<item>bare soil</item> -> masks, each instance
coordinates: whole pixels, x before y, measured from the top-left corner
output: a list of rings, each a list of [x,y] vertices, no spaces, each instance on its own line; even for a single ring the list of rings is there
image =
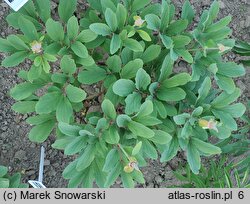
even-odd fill
[[[28,63],[24,63],[18,67],[6,69],[0,66],[0,164],[8,166],[11,172],[15,172],[20,171],[23,175],[23,181],[26,182],[30,179],[36,179],[38,176],[38,171],[40,144],[31,143],[27,136],[31,127],[24,121],[29,115],[20,115],[11,110],[11,106],[16,102],[9,96],[9,90],[21,81],[17,76],[18,70],[30,68]],[[220,18],[230,15],[234,18],[230,26],[233,30],[233,37],[242,40],[246,40],[250,42],[250,0],[223,0],[219,2],[221,7]],[[58,151],[50,148],[55,139],[52,135],[44,144],[46,152],[44,184],[48,187],[54,188],[67,187],[67,181],[63,179],[61,175],[63,170],[72,159],[69,157],[65,157],[62,151]],[[152,162],[150,160],[148,167],[143,169],[146,180],[146,184],[138,187],[164,187],[181,184],[174,176],[172,172],[177,168],[179,164],[183,164],[185,161],[181,153],[179,156],[170,162],[162,164],[156,161]],[[9,12],[9,7],[4,3],[0,3],[0,37],[4,37],[17,32],[6,24],[5,18]],[[235,80],[238,86],[242,89],[243,93],[241,100],[244,104],[250,96],[250,72],[248,68],[246,77]],[[198,22],[201,13],[211,5],[212,0],[191,0],[192,5],[194,6],[197,12],[195,21]],[[184,0],[172,0],[177,7],[177,12],[180,12]],[[226,60],[233,60],[237,62],[241,59],[232,53],[226,56]],[[79,10],[83,10],[85,6],[84,1],[79,0]],[[5,56],[1,52],[0,57],[0,63]],[[52,7],[56,9],[57,5],[55,0]],[[120,182],[118,181],[115,187],[120,187]]]

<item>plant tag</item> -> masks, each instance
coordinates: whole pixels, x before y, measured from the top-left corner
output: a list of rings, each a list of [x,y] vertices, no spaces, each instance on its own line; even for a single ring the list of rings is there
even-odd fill
[[[43,184],[42,182],[43,180],[44,163],[45,152],[45,149],[42,145],[40,155],[39,174],[38,181],[32,180],[27,181],[35,188],[46,188]]]
[[[18,11],[27,1],[28,3],[28,0],[4,0],[14,11]]]
[[[46,188],[43,184],[42,182],[33,180],[29,180],[28,182],[31,183],[29,184],[35,188]]]

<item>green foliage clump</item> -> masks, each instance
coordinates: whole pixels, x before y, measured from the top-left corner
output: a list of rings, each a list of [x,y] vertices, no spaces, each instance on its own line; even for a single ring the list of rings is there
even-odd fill
[[[234,50],[234,52],[242,56],[249,57],[250,55],[250,44],[247,42],[246,42],[241,41],[237,42],[233,50]],[[250,66],[250,59],[244,59],[246,60],[242,60],[242,63],[247,66]]]
[[[21,174],[19,173],[17,173],[11,176],[8,173],[8,168],[4,166],[1,166],[0,164],[0,188],[28,188],[28,184],[25,184],[21,183]]]
[[[28,71],[21,70],[18,76],[24,80],[10,91],[11,96],[18,102],[12,106],[15,111],[21,113],[35,113],[26,122],[34,126],[29,134],[30,141],[43,143],[54,129],[56,132],[56,141],[52,147],[63,151],[67,155],[77,155],[75,160],[67,166],[63,173],[64,178],[69,179],[69,187],[92,187],[94,182],[100,187],[110,187],[120,177],[124,187],[134,187],[137,183],[145,183],[144,178],[140,169],[147,165],[147,159],[157,159],[159,154],[161,162],[167,162],[174,158],[178,151],[185,151],[190,168],[193,173],[198,174],[201,167],[201,157],[221,154],[221,149],[210,142],[211,137],[221,141],[230,137],[232,132],[237,130],[237,124],[235,120],[243,115],[246,108],[242,103],[234,103],[241,94],[240,89],[236,87],[233,78],[243,76],[245,72],[244,67],[233,62],[224,62],[222,56],[234,47],[235,41],[229,38],[231,31],[228,25],[232,17],[226,17],[218,21],[219,3],[215,1],[209,10],[204,11],[198,24],[191,30],[195,12],[188,0],[184,3],[180,19],[175,18],[175,7],[171,2],[163,0],[162,3],[152,3],[148,0],[88,0],[89,6],[79,20],[74,14],[78,0],[60,0],[58,10],[59,20],[52,19],[49,0],[34,0],[28,2],[19,12],[10,14],[7,18],[9,25],[21,31],[18,35],[9,35],[6,39],[0,39],[0,51],[10,53],[2,62],[3,67],[17,66],[27,58],[33,63]],[[91,111],[90,104],[98,104],[100,111]],[[182,60],[185,65],[180,74],[176,69]],[[94,93],[89,92],[89,88],[95,89]]]
[[[192,188],[235,188],[233,187],[242,188],[250,188],[250,181],[249,172],[250,168],[248,164],[248,169],[242,169],[242,163],[249,163],[249,157],[244,159],[236,164],[228,162],[225,157],[216,162],[211,160],[208,167],[202,167],[199,175],[196,175],[190,171],[190,169],[187,165],[184,170],[184,174],[180,171],[174,172],[175,176],[185,184],[177,187]]]

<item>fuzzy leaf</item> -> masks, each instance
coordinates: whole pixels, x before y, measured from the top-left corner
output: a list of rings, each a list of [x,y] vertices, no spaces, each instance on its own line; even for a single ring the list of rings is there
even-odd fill
[[[30,113],[35,111],[35,106],[37,102],[35,101],[21,101],[16,103],[12,106],[12,108],[13,110],[19,113],[25,114]]]
[[[186,94],[184,90],[178,87],[171,88],[167,88],[167,90],[163,85],[162,88],[161,86],[157,92],[157,96],[160,100],[165,101],[178,101],[183,100],[186,96]]]
[[[152,40],[149,34],[143,30],[139,30],[137,31],[141,38],[145,41],[150,42]]]
[[[108,68],[113,72],[118,73],[121,69],[121,67],[122,63],[120,57],[116,55],[115,55],[113,56],[112,56],[108,58],[106,63],[107,63]]]
[[[57,121],[62,122],[64,122],[69,123],[71,118],[72,116],[73,118],[73,109],[71,104],[67,98],[66,97],[62,97],[57,106],[56,113],[56,115]]]
[[[162,82],[162,84],[164,87],[165,88],[171,88],[184,85],[188,83],[191,79],[191,76],[189,74],[185,73],[179,73],[181,74],[176,74],[176,75]]]
[[[119,35],[115,34],[114,34],[111,40],[110,49],[110,53],[113,55],[114,54],[120,49],[122,41],[121,40]]]
[[[235,88],[235,84],[232,78],[226,77],[222,75],[218,74],[216,75],[216,79],[218,86],[221,88],[219,89],[225,90],[228,94],[232,94],[234,91],[236,87]]]
[[[91,28],[89,29],[98,35],[106,36],[111,34],[111,30],[106,24],[100,23],[93,23],[95,24],[91,24],[89,28]]]
[[[117,81],[116,81],[113,86],[113,89],[114,93],[122,97],[126,97],[127,96],[135,90],[135,85],[133,81],[126,79],[121,79]]]
[[[123,41],[125,47],[127,47],[131,50],[135,52],[142,52],[143,50],[143,48],[141,44],[137,41],[133,39],[127,39]]]
[[[93,68],[90,70],[83,71],[79,73],[78,78],[79,82],[83,83],[84,84],[93,84],[102,80],[106,78],[107,76],[107,74],[105,70],[97,67],[95,68]]]
[[[104,186],[107,188],[111,186],[116,181],[120,174],[122,170],[121,164],[119,163],[117,163],[113,169],[112,169],[108,175]]]
[[[221,93],[218,97],[216,97],[212,103],[211,102],[212,107],[220,109],[220,108],[225,107],[230,104],[237,100],[241,94],[241,90],[238,88],[236,88],[233,93],[229,94],[225,92]]]
[[[238,118],[242,116],[243,116],[244,112],[245,114],[246,109],[245,105],[241,103],[237,103],[235,104],[221,108],[221,110],[228,113],[234,117],[234,118]]]
[[[135,12],[145,7],[147,6],[145,5],[147,5],[152,1],[148,0],[134,0],[132,4],[132,7],[131,8],[133,12]]]
[[[179,56],[183,58],[183,60],[184,60],[189,63],[192,64],[193,62],[193,56],[190,54],[191,53],[186,50],[182,49],[176,49],[174,50],[178,55]]]
[[[78,126],[70,125],[68,124],[63,122],[59,122],[59,123],[58,127],[61,132],[65,135],[67,136],[74,137],[79,136],[79,131],[83,129],[82,128]]]
[[[66,145],[68,146],[66,146],[64,151],[65,155],[73,155],[79,152],[86,147],[87,142],[88,138],[85,136],[81,136],[74,138],[71,142]]]
[[[21,40],[18,36],[14,35],[9,35],[7,38],[8,42],[14,47],[19,50],[29,50],[29,47],[22,41],[24,40]]]
[[[31,96],[33,92],[37,90],[37,89],[41,87],[41,84],[37,84],[33,83],[34,84],[27,82],[23,82],[25,83],[21,83],[17,85],[12,89],[11,89],[10,93],[11,97],[12,97],[16,100],[18,101],[21,100],[25,99]]]
[[[8,171],[8,168],[4,166],[0,166],[0,178],[6,175]]]
[[[168,143],[163,153],[162,153],[160,161],[162,162],[166,162],[169,161],[176,156],[179,149],[179,144],[177,138],[173,138],[170,143]]]
[[[90,166],[90,165],[94,159],[95,158],[95,154],[96,150],[94,145],[90,145],[84,150],[83,154],[79,157],[76,167],[77,172],[78,171],[82,171],[86,169],[86,168]]]
[[[74,60],[70,58],[70,56],[68,55],[64,55],[61,60],[60,66],[64,73],[73,74],[76,70],[76,65]]]
[[[241,65],[236,65],[238,64],[231,62],[233,63],[221,63],[217,65],[218,67],[218,71],[217,73],[221,75],[223,75],[227,77],[237,77],[244,76],[245,74],[245,70],[243,66]]]
[[[132,154],[133,156],[137,155],[140,151],[142,146],[142,141],[138,142],[134,148],[133,147]]]
[[[132,120],[131,119],[129,116],[122,114],[123,115],[118,115],[117,120],[116,118],[116,122],[118,126],[119,127],[127,127],[128,123]]]
[[[154,14],[149,14],[145,16],[145,19],[147,23],[147,27],[152,30],[155,30],[156,31],[160,29],[161,22],[158,16]]]
[[[191,144],[189,144],[187,148],[187,160],[190,167],[190,168],[194,174],[198,174],[199,172],[199,170],[201,166],[201,160],[199,152],[196,147],[197,146],[195,146]]]
[[[76,55],[82,58],[87,58],[88,56],[88,51],[85,45],[84,45],[79,41],[75,41],[71,46],[71,48]]]
[[[10,183],[9,179],[5,178],[0,178],[0,188],[9,188]]]
[[[114,125],[112,125],[104,134],[104,138],[106,142],[113,145],[118,144],[120,140],[120,136],[118,132],[117,127]]]
[[[18,52],[17,52],[5,58],[2,62],[2,66],[7,68],[8,67],[13,67],[18,65],[24,61],[28,56],[28,52],[26,51],[20,51]]]
[[[69,100],[74,103],[79,103],[83,101],[86,97],[87,95],[85,91],[84,90],[74,86],[70,84],[66,87],[66,93]]]
[[[211,88],[211,81],[209,77],[206,77],[198,91],[199,95],[197,101],[201,101],[205,100],[208,95]]]
[[[160,55],[161,51],[161,47],[158,45],[152,45],[148,47],[143,54],[142,57],[143,62],[146,63],[150,62],[154,60]]]
[[[36,112],[39,114],[43,114],[52,113],[50,112],[55,111],[58,104],[62,96],[60,92],[52,92],[44,95],[40,98],[36,105]]]
[[[52,40],[57,41],[62,41],[64,38],[64,31],[62,25],[58,22],[57,22],[50,18],[50,19],[47,20],[46,25],[46,29],[47,33]]]
[[[106,158],[105,163],[103,167],[103,171],[106,172],[108,172],[112,170],[118,162],[120,158],[119,154],[117,150],[118,149],[111,149],[107,155]]]
[[[103,111],[106,116],[112,119],[115,119],[116,117],[116,111],[114,106],[110,100],[106,99],[102,102],[102,105],[101,106]]]
[[[18,24],[20,28],[20,29],[29,40],[31,42],[35,40],[38,40],[38,34],[36,28],[33,23],[22,16],[18,19]]]
[[[70,40],[71,40],[75,39],[78,35],[79,29],[78,21],[76,17],[74,16],[73,16],[68,20],[67,27],[67,33]]]
[[[142,69],[139,69],[136,75],[136,80],[135,78],[136,84],[136,88],[139,90],[146,90],[149,85],[151,81],[151,78],[145,70],[141,68]]]
[[[108,25],[112,31],[116,31],[116,30],[118,26],[117,18],[115,13],[109,8],[107,8],[105,12],[105,19]]]
[[[41,18],[44,23],[46,23],[46,22],[51,16],[51,4],[50,0],[44,0],[42,1],[38,0],[34,0],[34,2],[35,6],[40,18]]]
[[[190,22],[188,23],[191,23],[195,15],[195,11],[194,11],[192,6],[190,2],[188,1],[190,0],[186,0],[182,8],[182,12],[181,17],[182,19],[186,19]]]
[[[192,144],[200,151],[206,154],[212,155],[216,154],[220,154],[221,153],[221,149],[220,148],[213,145],[209,143],[207,143],[203,141],[196,138],[192,138]]]
[[[126,21],[127,17],[127,11],[125,7],[120,3],[119,3],[117,7],[116,14],[118,25],[118,26],[120,29],[123,28],[124,25]]]
[[[48,121],[44,123],[43,123],[32,128],[30,132],[29,133],[29,138],[32,142],[36,142],[41,143],[45,141],[48,137],[52,131],[54,127],[55,123],[54,121]]]
[[[154,137],[155,134],[154,131],[153,131],[147,127],[139,123],[134,121],[130,121],[128,124],[128,128],[131,132],[137,136],[138,136],[149,139],[150,138]]]
[[[173,42],[172,38],[165,35],[160,35],[161,38],[164,45],[167,49],[169,49],[173,48],[174,44],[173,46]]]
[[[121,73],[122,78],[129,79],[133,78],[135,77],[138,70],[143,67],[143,61],[140,59],[136,59],[134,60],[129,62],[122,68],[122,72]]]
[[[67,22],[71,16],[72,16],[76,9],[77,4],[77,0],[60,0],[59,3],[58,11],[60,19],[61,19],[65,22]]]
[[[97,37],[98,35],[94,32],[89,29],[88,29],[81,31],[81,32],[76,38],[76,40],[81,42],[84,43],[88,43],[94,41]]]
[[[125,109],[125,113],[129,115],[133,114],[134,113],[138,112],[141,106],[141,102],[142,98],[140,94],[136,92],[133,92],[133,93],[127,96],[125,100],[126,105]]]
[[[0,51],[3,52],[15,52],[16,50],[11,44],[11,43],[7,41],[7,39],[0,38]]]
[[[169,143],[172,140],[172,136],[168,134],[168,133],[161,130],[154,130],[155,134],[155,136],[149,139],[153,142],[157,144],[163,144],[161,145]]]
[[[177,20],[175,21],[169,25],[169,27],[167,29],[167,33],[170,37],[171,36],[175,35],[180,34],[187,28],[188,24],[188,20]]]

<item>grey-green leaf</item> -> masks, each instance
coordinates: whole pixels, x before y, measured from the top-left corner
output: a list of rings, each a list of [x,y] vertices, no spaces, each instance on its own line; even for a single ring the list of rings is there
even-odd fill
[[[74,103],[78,103],[83,101],[86,97],[87,96],[86,92],[82,89],[74,86],[70,84],[66,87],[66,93],[69,100]]]
[[[126,79],[121,79],[117,81],[116,81],[113,86],[113,89],[114,93],[122,97],[126,97],[127,96],[135,90],[135,85],[133,81]]]
[[[111,34],[111,30],[106,24],[102,23],[95,23],[91,24],[89,28],[91,28],[89,29],[98,35],[106,36]]]
[[[50,19],[47,20],[46,25],[46,30],[50,38],[55,41],[62,41],[64,38],[64,31],[62,25],[58,22],[57,22],[50,18]]]
[[[59,17],[65,22],[67,22],[69,19],[73,14],[76,9],[77,4],[77,0],[60,0],[58,9]]]
[[[114,33],[114,30],[115,32],[118,26],[117,18],[115,13],[109,8],[107,8],[105,12],[105,19],[108,25]]]

